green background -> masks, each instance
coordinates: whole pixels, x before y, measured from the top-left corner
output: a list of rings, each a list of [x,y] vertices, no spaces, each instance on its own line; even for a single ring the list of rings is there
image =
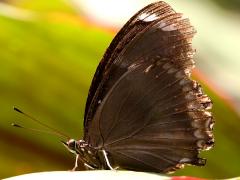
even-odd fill
[[[79,139],[82,135],[82,126],[84,107],[92,77],[99,62],[105,50],[113,38],[114,34],[95,25],[89,24],[68,4],[61,0],[42,1],[21,0],[23,1],[12,1],[11,4],[21,9],[31,10],[34,14],[27,18],[14,17],[6,15],[0,15],[0,178],[21,174],[33,172],[60,170],[70,170],[74,165],[74,156],[67,151],[61,144],[59,138],[53,136],[10,127],[11,123],[15,122],[25,126],[39,129],[43,129],[20,114],[14,112],[12,106],[16,106],[45,123],[56,128],[74,138]],[[202,156],[208,159],[206,166],[202,168],[194,167],[188,167],[172,175],[189,175],[198,177],[223,178],[238,176],[240,172],[240,145],[239,133],[240,129],[240,119],[230,103],[221,98],[203,82],[204,89],[214,102],[213,112],[216,120],[215,133],[216,145],[211,151],[203,152]],[[239,1],[216,1],[221,6],[234,14],[239,12]]]

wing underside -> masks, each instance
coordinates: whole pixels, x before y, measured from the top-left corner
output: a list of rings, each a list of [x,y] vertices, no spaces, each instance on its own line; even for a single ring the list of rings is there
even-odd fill
[[[212,105],[211,101],[202,91],[201,87],[197,82],[190,79],[191,71],[194,66],[193,55],[195,51],[192,47],[192,39],[195,33],[194,29],[190,24],[188,19],[183,18],[181,14],[174,11],[170,6],[163,2],[158,2],[152,4],[141,10],[134,16],[129,21],[115,38],[108,49],[96,72],[89,94],[86,109],[85,120],[84,124],[85,128],[84,140],[93,147],[100,148],[104,148],[109,154],[112,160],[112,164],[127,169],[146,171],[163,172],[167,172],[181,167],[185,164],[203,165],[205,161],[198,157],[199,150],[208,150],[213,144],[213,137],[212,132],[213,120],[210,112],[207,111]]]

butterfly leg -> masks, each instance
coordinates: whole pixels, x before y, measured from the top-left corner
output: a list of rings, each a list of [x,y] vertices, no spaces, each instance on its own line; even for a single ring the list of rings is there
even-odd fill
[[[88,170],[95,170],[95,168],[90,165],[86,163],[84,163],[85,168]]]
[[[75,171],[78,166],[79,153],[78,155],[77,153],[75,161],[75,165],[73,169],[71,170],[74,171]]]
[[[103,155],[104,161],[106,162],[107,168],[111,170],[115,170],[111,165],[107,156],[107,152],[105,150],[101,150],[101,151]]]

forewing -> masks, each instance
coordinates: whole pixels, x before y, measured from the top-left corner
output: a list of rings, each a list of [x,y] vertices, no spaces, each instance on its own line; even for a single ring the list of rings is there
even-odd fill
[[[192,28],[187,19],[183,19],[180,14],[175,12],[169,5],[163,2],[158,2],[149,5],[141,10],[132,17],[120,31],[116,36],[105,53],[95,73],[90,89],[86,105],[84,122],[85,132],[85,138],[88,131],[88,125],[92,120],[99,103],[104,99],[108,92],[118,79],[127,71],[129,66],[133,63],[137,63],[143,60],[150,60],[158,55],[162,57],[172,56],[171,50],[169,44],[178,40],[180,44],[183,37],[182,33],[184,32],[184,37],[188,36],[190,40],[194,33]],[[178,46],[174,50],[179,51]]]

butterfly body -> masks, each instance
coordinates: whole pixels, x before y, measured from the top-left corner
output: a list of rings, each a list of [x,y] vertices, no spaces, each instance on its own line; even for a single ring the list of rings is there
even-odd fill
[[[65,144],[71,152],[77,153],[77,159],[81,160],[85,166],[91,169],[112,169],[116,168],[152,172],[169,172],[181,168],[186,164],[201,166],[205,164],[205,160],[198,157],[200,150],[207,150],[211,148],[214,142],[212,133],[213,119],[209,110],[212,104],[211,100],[203,92],[200,85],[189,77],[194,66],[193,55],[195,51],[192,47],[191,42],[195,32],[188,19],[183,18],[181,13],[177,13],[167,4],[161,1],[147,6],[134,15],[124,26],[116,36],[107,50],[96,71],[90,88],[85,110],[84,125],[84,135],[83,140],[77,141],[70,140]]]

